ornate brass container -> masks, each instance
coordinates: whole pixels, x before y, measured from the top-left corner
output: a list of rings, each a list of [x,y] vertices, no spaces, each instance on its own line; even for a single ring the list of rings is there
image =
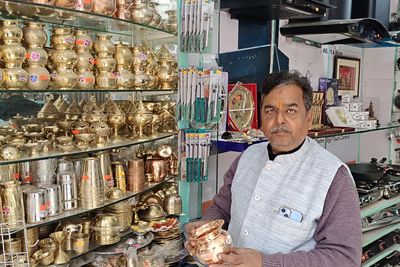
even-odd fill
[[[48,71],[45,67],[40,66],[38,65],[32,64],[27,68],[26,69],[28,77],[26,85],[27,89],[32,90],[42,90],[47,89],[50,83],[50,75]]]
[[[161,15],[157,12],[156,7],[156,6],[160,4],[153,2],[149,1],[148,4],[149,9],[154,13],[153,17],[149,24],[151,26],[155,27],[159,27],[161,23],[162,19]]]
[[[56,88],[63,90],[73,89],[76,85],[78,81],[78,77],[76,73],[71,69],[67,67],[65,67],[59,66],[56,71],[53,71],[51,75],[52,79],[52,85]]]
[[[94,44],[94,48],[98,56],[98,57],[102,57],[111,56],[111,58],[115,51],[115,48],[113,43],[111,40],[112,36],[107,34],[97,34],[97,39]]]
[[[139,127],[139,138],[144,138],[143,129],[146,125],[152,122],[152,113],[147,110],[144,106],[142,100],[140,100],[139,106],[134,117],[135,124],[136,123]]]
[[[176,10],[169,10],[165,12],[168,16],[168,19],[166,25],[166,29],[171,32],[173,33],[177,33],[178,27],[177,19]]]
[[[89,36],[88,31],[84,30],[76,30],[75,33],[75,49],[79,51],[81,50],[88,51],[93,48],[93,41],[91,37]]]
[[[121,66],[125,68],[125,69],[129,69],[131,66],[133,62],[133,55],[128,46],[121,43],[120,43],[115,46],[115,54],[114,59],[115,57],[118,66]]]
[[[130,8],[131,14],[131,20],[135,22],[136,23],[148,25],[152,20],[154,15],[154,12],[149,8],[146,0],[133,0],[133,3],[131,9]]]
[[[24,219],[22,197],[22,192],[20,189],[20,182],[16,181],[7,181],[9,182],[0,183],[0,200],[2,212],[0,214],[0,218],[2,222],[7,223],[12,227],[16,226]]]
[[[68,8],[74,8],[76,4],[76,0],[55,0],[55,1],[54,5],[56,6]]]
[[[86,31],[80,30],[75,31],[76,40],[75,44],[76,43],[75,47],[77,54],[77,64],[76,64],[78,79],[77,88],[86,90],[94,88],[95,82],[95,77],[92,71],[91,71],[93,67],[94,63],[94,58],[89,51],[93,46],[93,42],[91,38]]]
[[[59,27],[53,29],[53,33],[51,37],[51,43],[53,48],[58,49],[73,49],[75,44],[75,37],[72,32],[71,28]]]
[[[5,69],[3,69],[4,77],[4,84],[3,82],[4,87],[10,90],[18,90],[25,87],[25,85],[28,79],[28,74],[25,70],[21,68],[21,64],[15,63],[7,63]]]
[[[20,43],[22,39],[23,35],[23,31],[22,30],[18,25],[18,21],[14,20],[4,20],[2,21],[1,32],[1,37],[4,41],[5,44],[16,43]]]
[[[23,32],[24,44],[29,47],[32,48],[42,48],[46,43],[48,38],[46,33],[43,28],[44,24],[35,22],[27,22],[25,27],[23,28]]]

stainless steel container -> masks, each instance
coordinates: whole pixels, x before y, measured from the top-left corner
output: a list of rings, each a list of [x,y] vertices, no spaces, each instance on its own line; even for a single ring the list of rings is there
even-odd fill
[[[56,163],[55,159],[44,159],[46,160],[41,160],[35,161],[32,165],[32,175],[33,183],[38,187],[49,184],[54,184],[56,175],[55,174],[56,167]]]
[[[100,163],[99,159],[94,157],[85,158],[83,164],[83,169],[80,184],[80,204],[82,208],[89,209],[96,208],[102,205],[104,200],[104,185],[103,180],[101,176]]]
[[[48,202],[47,204],[48,208],[48,216],[54,216],[59,214],[63,211],[62,210],[61,198],[62,200],[60,186],[58,185],[47,185],[42,188],[46,190]]]
[[[46,219],[47,215],[47,203],[46,190],[42,189],[28,189],[23,192],[24,205],[25,209],[25,218],[27,223],[37,223],[42,221]]]
[[[60,187],[61,193],[61,197],[62,209],[66,211],[68,210],[72,210],[78,208],[78,190],[75,172],[71,172],[69,173],[64,173],[58,174],[57,179],[57,183]]]
[[[58,174],[65,173],[73,172],[75,171],[73,162],[63,159],[61,160],[59,160],[57,164],[57,172]]]
[[[74,169],[75,170],[77,177],[79,177],[80,179],[82,172],[83,164],[83,160],[79,159],[75,159],[74,161],[73,159]]]
[[[22,184],[31,184],[33,179],[32,178],[32,162],[22,162],[24,163],[20,163],[19,170],[20,168],[20,177]]]

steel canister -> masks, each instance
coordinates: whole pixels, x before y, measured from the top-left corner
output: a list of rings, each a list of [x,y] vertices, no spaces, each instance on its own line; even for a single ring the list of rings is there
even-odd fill
[[[77,208],[78,206],[78,191],[75,172],[71,172],[67,173],[62,173],[57,175],[57,182],[60,187],[61,193],[61,197],[62,209],[65,210],[72,210]]]
[[[54,216],[62,212],[61,197],[61,193],[60,186],[58,185],[48,185],[41,187],[46,190],[47,196],[47,201],[48,199],[47,206],[48,216]]]
[[[46,190],[42,189],[26,189],[28,190],[24,190],[23,195],[25,211],[25,218],[27,223],[37,223],[42,221],[46,219],[47,215],[47,201]]]

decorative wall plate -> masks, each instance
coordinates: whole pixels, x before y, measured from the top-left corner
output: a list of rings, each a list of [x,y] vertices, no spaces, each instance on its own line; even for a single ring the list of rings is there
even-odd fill
[[[250,128],[253,120],[255,109],[255,104],[253,99],[252,92],[241,84],[239,84],[233,88],[231,92],[229,92],[228,101],[228,123],[230,127],[239,131],[244,131]]]

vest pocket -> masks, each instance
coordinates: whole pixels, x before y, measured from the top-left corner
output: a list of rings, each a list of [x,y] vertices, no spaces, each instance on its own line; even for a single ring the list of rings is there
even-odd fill
[[[287,252],[293,251],[300,247],[312,239],[317,224],[312,221],[305,221],[299,222],[285,217],[275,212],[272,216],[273,217],[271,225],[271,236],[276,239],[278,244]]]

